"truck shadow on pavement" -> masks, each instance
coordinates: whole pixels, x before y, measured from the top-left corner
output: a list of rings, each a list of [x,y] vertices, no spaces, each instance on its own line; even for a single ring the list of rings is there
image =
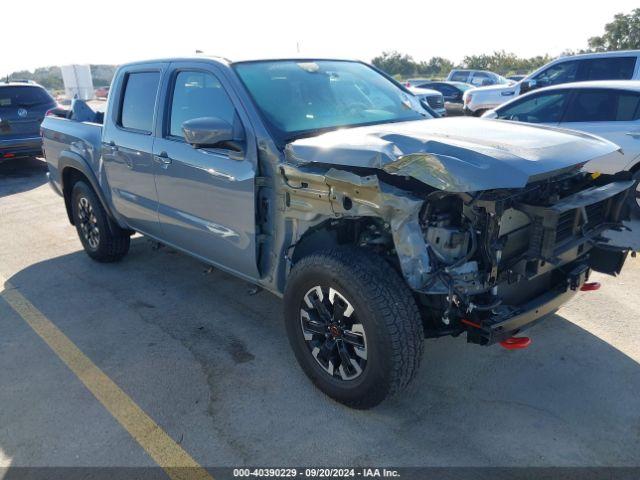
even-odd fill
[[[266,292],[251,295],[247,284],[217,270],[208,273],[204,265],[167,247],[155,250],[150,242],[136,236],[129,255],[120,264],[97,264],[80,251],[29,266],[8,280],[162,426],[168,425],[184,435],[186,448],[205,466],[242,462],[253,465],[358,465],[431,466],[636,465],[640,439],[640,365],[620,350],[564,318],[561,311],[527,332],[534,342],[526,351],[506,351],[497,346],[487,348],[466,344],[465,337],[428,340],[420,372],[408,391],[370,411],[354,411],[330,400],[312,386],[296,363],[285,336],[280,300]],[[18,464],[29,464],[7,430],[0,446]],[[55,411],[46,398],[32,398],[43,407]],[[226,449],[214,448],[212,439],[225,443]]]
[[[43,159],[33,158],[27,158],[23,159],[11,159],[0,161],[0,184],[3,188],[0,191],[0,198],[6,196],[30,190],[38,187],[46,182],[47,164]]]

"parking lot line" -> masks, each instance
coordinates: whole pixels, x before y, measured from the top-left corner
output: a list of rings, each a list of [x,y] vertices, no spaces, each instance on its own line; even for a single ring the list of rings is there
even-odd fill
[[[114,382],[99,368],[59,329],[8,281],[0,275],[0,284],[4,284],[4,291],[0,292],[0,297],[8,303],[18,314],[44,341],[53,351],[70,369],[107,410],[167,474],[173,480],[212,480],[212,476],[201,466],[158,425]]]

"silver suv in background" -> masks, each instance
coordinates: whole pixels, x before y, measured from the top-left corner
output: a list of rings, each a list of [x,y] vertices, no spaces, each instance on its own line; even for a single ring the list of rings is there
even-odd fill
[[[507,79],[498,74],[490,71],[478,70],[454,69],[449,74],[446,80],[451,81],[467,83],[476,86],[504,85],[508,85],[512,83]]]
[[[640,50],[585,54],[558,58],[535,71],[516,84],[510,85],[498,85],[473,89],[464,93],[464,110],[467,115],[481,116],[485,111],[495,108],[519,95],[538,88],[565,83],[595,80],[623,80],[640,79],[640,63],[637,59],[640,55]]]

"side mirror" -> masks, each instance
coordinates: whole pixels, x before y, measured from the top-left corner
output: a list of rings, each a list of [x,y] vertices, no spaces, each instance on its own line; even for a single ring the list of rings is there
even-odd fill
[[[522,80],[520,83],[520,94],[522,94],[532,90],[536,88],[537,84],[536,80]]]
[[[211,147],[234,140],[233,126],[226,121],[216,117],[202,117],[189,120],[183,123],[182,128],[186,142],[195,147]]]

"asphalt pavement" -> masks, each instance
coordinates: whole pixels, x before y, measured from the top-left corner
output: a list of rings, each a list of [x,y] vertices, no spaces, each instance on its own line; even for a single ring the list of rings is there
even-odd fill
[[[249,285],[175,251],[135,236],[128,256],[118,264],[97,264],[84,254],[74,228],[68,223],[62,200],[46,185],[44,161],[33,160],[0,163],[0,278],[6,279],[0,310],[0,466],[153,466],[154,459],[7,301],[8,288],[14,289],[50,322],[177,444],[202,466],[260,465],[265,466],[307,465],[454,466],[639,466],[640,456],[640,259],[631,259],[617,278],[594,274],[604,286],[597,292],[580,293],[556,314],[527,332],[534,342],[526,351],[468,345],[463,337],[428,340],[420,374],[407,392],[370,411],[355,411],[334,402],[315,389],[297,365],[286,338],[279,299],[263,291],[252,295]],[[635,233],[618,234],[616,241],[640,243],[640,224],[634,222]]]

